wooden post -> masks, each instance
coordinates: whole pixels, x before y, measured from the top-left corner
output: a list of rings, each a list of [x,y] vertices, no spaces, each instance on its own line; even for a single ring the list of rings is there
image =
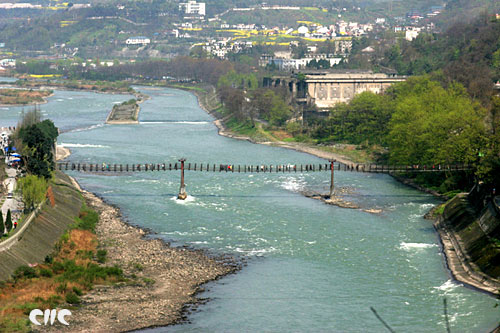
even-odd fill
[[[331,176],[330,191],[329,195],[331,199],[332,198],[334,194],[334,164],[335,160],[334,159],[330,159],[329,162],[330,162]]]
[[[187,198],[187,194],[185,190],[184,175],[184,162],[187,160],[184,158],[179,159],[179,161],[180,163],[181,161],[181,182],[178,197],[179,200],[184,200]]]

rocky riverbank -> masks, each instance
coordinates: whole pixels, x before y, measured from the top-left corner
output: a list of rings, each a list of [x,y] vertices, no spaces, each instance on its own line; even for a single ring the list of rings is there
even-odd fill
[[[70,156],[71,155],[71,151],[67,148],[63,146],[59,145],[57,145],[56,148],[56,159],[57,161],[62,160]]]
[[[232,257],[214,257],[201,250],[171,247],[161,240],[148,238],[148,232],[128,224],[122,220],[119,209],[109,205],[92,193],[82,190],[83,195],[89,206],[98,212],[100,217],[96,230],[100,247],[107,251],[107,265],[119,265],[130,281],[113,285],[103,285],[95,287],[92,291],[82,297],[82,305],[74,311],[69,326],[55,326],[49,331],[54,332],[68,331],[75,332],[120,332],[155,326],[165,326],[180,322],[185,319],[184,313],[187,305],[197,303],[196,293],[202,290],[200,285],[237,271],[239,266]]]

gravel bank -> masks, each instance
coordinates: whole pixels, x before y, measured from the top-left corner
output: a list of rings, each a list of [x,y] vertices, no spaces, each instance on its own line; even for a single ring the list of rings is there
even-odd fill
[[[237,271],[239,266],[232,257],[213,257],[200,250],[171,247],[161,240],[146,238],[147,232],[122,221],[119,209],[109,205],[92,193],[82,190],[83,195],[89,205],[101,214],[97,230],[100,246],[107,251],[107,265],[119,265],[124,271],[125,276],[129,277],[130,281],[114,285],[98,285],[89,293],[82,297],[82,305],[73,312],[69,326],[56,325],[49,331],[56,332],[64,331],[79,332],[121,332],[156,326],[165,326],[180,322],[184,319],[186,305],[197,303],[196,293],[201,290],[200,285]]]

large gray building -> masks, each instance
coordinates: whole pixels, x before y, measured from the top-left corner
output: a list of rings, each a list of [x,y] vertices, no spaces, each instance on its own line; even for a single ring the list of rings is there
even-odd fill
[[[406,81],[406,77],[394,74],[352,71],[304,71],[299,74],[293,74],[290,76],[275,76],[264,79],[264,86],[272,86],[283,85],[288,87],[293,97],[298,103],[309,104],[313,104],[319,109],[328,109],[339,103],[350,101],[355,95],[365,91],[370,91],[374,93],[381,93],[391,85],[396,82]]]

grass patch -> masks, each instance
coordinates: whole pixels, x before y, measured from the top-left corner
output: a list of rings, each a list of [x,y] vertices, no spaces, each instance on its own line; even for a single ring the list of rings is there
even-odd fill
[[[355,163],[373,163],[374,160],[376,160],[377,156],[382,153],[380,147],[371,147],[363,148],[359,146],[353,145],[347,145],[341,144],[343,145],[323,146],[317,146],[318,149],[340,155],[351,161]]]
[[[435,212],[435,215],[441,215],[445,212],[444,211],[446,204],[442,204],[440,205],[436,208],[434,212]]]
[[[206,92],[206,90],[202,88],[195,86],[191,86],[176,84],[168,84],[167,86],[169,87],[181,89],[197,91],[202,92]]]

